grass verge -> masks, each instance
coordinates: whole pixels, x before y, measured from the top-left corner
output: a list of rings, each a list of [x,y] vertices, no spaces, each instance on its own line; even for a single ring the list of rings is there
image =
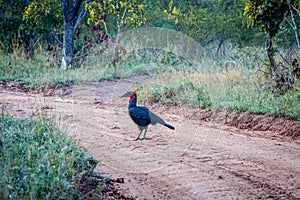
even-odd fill
[[[253,74],[250,70],[246,70],[232,69],[233,70],[221,71],[216,71],[212,73],[206,72],[200,72],[188,73],[180,72],[166,73],[158,76],[156,83],[142,86],[138,89],[140,94],[141,101],[160,102],[165,104],[180,105],[187,105],[191,108],[198,107],[206,108],[212,110],[216,110],[220,108],[224,108],[240,112],[246,111],[250,113],[272,115],[285,117],[300,121],[300,101],[299,84],[293,89],[284,94],[280,94],[269,91],[263,85]]]
[[[29,119],[15,120],[13,117],[2,114],[0,117],[0,136],[2,144],[0,147],[0,199],[71,199],[80,198],[78,191],[78,186],[80,178],[92,170],[97,162],[91,155],[81,148],[73,145],[71,140],[66,137],[59,129],[54,126],[52,122],[46,119],[37,120]]]
[[[176,57],[171,53],[156,50],[146,57],[150,58],[145,60],[144,52],[142,52],[135,55],[124,56],[117,64],[109,60],[102,60],[98,55],[94,55],[87,58],[85,64],[79,68],[72,69],[64,71],[61,70],[51,62],[57,63],[57,61],[49,60],[49,55],[45,52],[41,52],[37,54],[35,59],[27,59],[23,56],[11,54],[0,53],[0,81],[14,81],[25,87],[25,89],[34,89],[36,90],[54,88],[66,86],[79,82],[98,82],[102,80],[109,80],[141,75],[151,75],[156,73],[165,71],[170,69],[172,64],[176,64],[177,68],[183,67],[185,65],[190,65],[190,64]],[[151,57],[155,57],[155,59],[150,59]]]

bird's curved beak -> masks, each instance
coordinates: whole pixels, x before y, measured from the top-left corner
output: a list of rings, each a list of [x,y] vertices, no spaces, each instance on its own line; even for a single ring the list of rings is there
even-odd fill
[[[127,92],[121,96],[120,97],[120,98],[127,97],[131,97],[131,92]]]

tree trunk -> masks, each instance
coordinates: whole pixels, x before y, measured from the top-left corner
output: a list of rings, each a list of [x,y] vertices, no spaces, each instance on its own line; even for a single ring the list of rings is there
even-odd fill
[[[290,0],[288,2],[289,6],[289,10],[290,12],[293,25],[292,26],[293,30],[294,30],[297,43],[298,48],[300,48],[300,44],[299,33],[298,27],[295,19],[294,13],[294,9],[292,4]]]
[[[86,14],[87,9],[81,8],[82,6],[83,0],[61,0],[62,2],[62,8],[64,19],[64,32],[62,57],[61,68],[63,70],[73,68],[73,55],[74,41],[75,31],[78,25],[85,16]],[[90,2],[90,0],[86,0],[85,3]]]
[[[219,38],[219,43],[217,49],[217,56],[221,55],[220,54],[221,47],[224,41],[224,38],[222,37]]]
[[[271,72],[276,72],[276,68],[275,64],[274,53],[272,39],[272,37],[270,33],[268,34],[268,38],[266,42],[266,48],[267,54],[270,64],[270,69],[273,71]]]
[[[25,51],[27,59],[31,59],[35,57],[34,42],[34,35],[31,31],[28,35],[24,30],[24,39],[23,39],[25,46]]]
[[[73,23],[66,21],[64,27],[63,48],[63,52],[61,65],[61,69],[64,70],[71,69],[73,64],[73,57],[74,39],[75,32],[74,28],[74,24],[71,24]]]

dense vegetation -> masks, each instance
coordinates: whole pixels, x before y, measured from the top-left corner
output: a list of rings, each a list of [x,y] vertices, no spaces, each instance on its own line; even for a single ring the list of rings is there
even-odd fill
[[[300,44],[299,40],[300,0],[190,0],[156,0],[150,1],[138,0],[130,1],[98,0],[24,0],[8,1],[0,0],[0,81],[13,81],[27,88],[42,90],[50,88],[63,87],[82,81],[98,82],[104,79],[114,79],[142,75],[150,75],[158,81],[154,84],[142,85],[137,88],[142,100],[167,104],[214,109],[224,108],[232,110],[279,116],[300,120],[300,79],[299,57]],[[2,114],[0,130],[3,147],[1,147],[1,169],[0,195],[11,198],[38,198],[46,194],[51,199],[68,195],[78,195],[72,190],[77,174],[88,171],[90,166],[86,161],[91,158],[79,148],[73,146],[70,141],[47,120],[36,121],[29,119],[18,121]],[[66,160],[56,162],[63,155]],[[62,173],[57,173],[56,168],[60,168]],[[50,148],[52,154],[47,153]],[[42,146],[39,141],[44,141]]]
[[[0,155],[0,164],[1,168],[0,175],[0,199],[43,199],[80,198],[78,187],[81,177],[92,171],[97,161],[83,149],[74,145],[72,141],[54,125],[50,120],[44,119],[37,120],[29,119],[17,120],[2,113],[0,120],[0,134],[1,138]]]

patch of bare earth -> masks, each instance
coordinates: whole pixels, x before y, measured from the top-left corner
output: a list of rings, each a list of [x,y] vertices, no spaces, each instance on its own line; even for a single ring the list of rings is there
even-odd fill
[[[148,127],[147,140],[139,141],[133,141],[138,134],[138,130],[129,117],[127,111],[127,99],[119,99],[120,95],[127,91],[135,88],[140,84],[145,82],[146,77],[136,77],[134,81],[123,79],[118,81],[102,82],[97,86],[86,84],[72,86],[68,88],[53,91],[52,96],[7,90],[3,87],[0,92],[0,103],[6,107],[7,112],[15,114],[19,117],[30,116],[38,116],[41,112],[53,118],[65,130],[74,141],[85,148],[97,159],[101,161],[94,171],[102,175],[114,179],[123,178],[125,183],[114,183],[112,190],[117,194],[108,197],[119,199],[125,198],[148,199],[300,199],[300,157],[299,134],[299,122],[273,117],[268,117],[243,113],[237,114],[222,110],[212,112],[201,109],[188,110],[184,107],[174,107],[155,104],[147,105],[153,111],[161,116],[169,123],[175,126],[175,132],[159,125]],[[91,187],[85,194],[92,199],[99,199],[104,198],[96,193],[100,186],[91,180],[87,180],[80,186],[83,191]]]

